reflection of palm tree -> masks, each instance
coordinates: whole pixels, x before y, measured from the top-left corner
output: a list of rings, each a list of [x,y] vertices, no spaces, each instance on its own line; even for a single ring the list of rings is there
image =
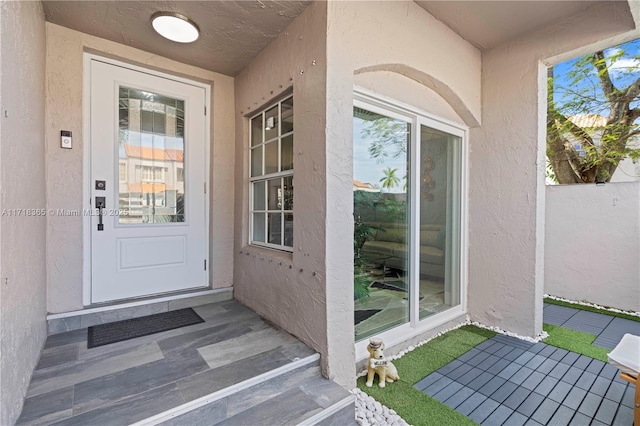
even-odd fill
[[[392,169],[388,167],[383,170],[384,177],[381,178],[380,181],[382,184],[382,188],[390,190],[392,188],[396,186],[400,183],[400,179],[396,176],[397,168]]]

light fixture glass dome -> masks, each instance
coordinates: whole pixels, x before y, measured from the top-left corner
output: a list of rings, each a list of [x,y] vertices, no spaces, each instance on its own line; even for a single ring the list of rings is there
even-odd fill
[[[151,17],[153,29],[164,37],[170,40],[181,43],[189,43],[198,39],[199,35],[199,29],[197,25],[186,16],[172,12],[157,12]]]

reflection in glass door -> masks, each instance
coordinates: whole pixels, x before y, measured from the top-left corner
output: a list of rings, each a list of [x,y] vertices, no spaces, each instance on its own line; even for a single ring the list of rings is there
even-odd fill
[[[399,326],[414,328],[428,327],[429,318],[461,305],[461,255],[462,134],[461,130],[417,114],[391,107],[387,110],[382,102],[370,104],[357,101],[354,110],[354,178],[353,182],[354,212],[354,258],[355,340],[360,341]]]

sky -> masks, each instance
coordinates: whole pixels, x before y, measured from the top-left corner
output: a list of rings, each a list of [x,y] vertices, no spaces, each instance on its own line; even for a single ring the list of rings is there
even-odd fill
[[[620,89],[628,86],[640,77],[640,39],[604,50],[606,58],[621,51],[625,53],[618,59],[610,65],[609,72],[615,86]],[[600,87],[599,79],[595,69],[589,75],[576,85],[572,85],[571,79],[568,75],[570,70],[577,63],[578,57],[558,64],[554,68],[554,77],[555,81],[554,100],[556,104],[560,107],[565,104],[565,93],[561,87],[569,87],[575,90],[588,90],[592,93],[596,93],[602,100],[604,96]],[[603,109],[600,111],[592,111],[603,115],[608,115],[608,109]]]
[[[383,162],[378,163],[376,159],[371,159],[368,149],[371,143],[361,135],[363,126],[366,122],[354,116],[353,125],[353,142],[354,150],[353,165],[354,179],[366,183],[370,183],[381,187],[380,179],[384,177],[383,170],[388,167],[399,170],[395,173],[401,180],[399,185],[387,192],[404,192],[403,187],[404,182],[402,178],[405,176],[407,156],[403,155],[398,158],[386,157]]]

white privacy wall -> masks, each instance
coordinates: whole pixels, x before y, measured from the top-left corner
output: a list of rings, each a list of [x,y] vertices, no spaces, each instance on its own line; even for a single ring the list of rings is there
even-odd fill
[[[546,186],[545,266],[544,283],[545,293],[570,299],[587,301],[610,307],[628,310],[640,311],[640,182],[630,182],[601,185],[576,185]]]

